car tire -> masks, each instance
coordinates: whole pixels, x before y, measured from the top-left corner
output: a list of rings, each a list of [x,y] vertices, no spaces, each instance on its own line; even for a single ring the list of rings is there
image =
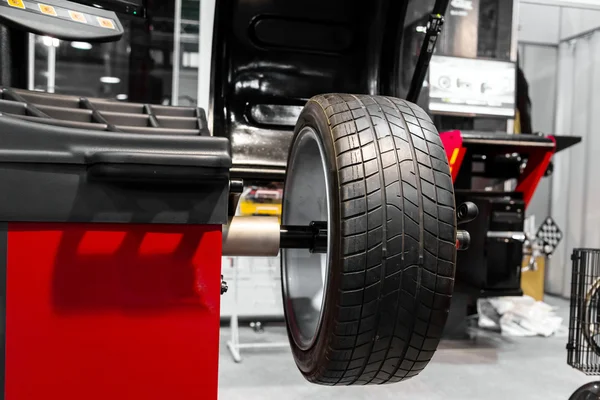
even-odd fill
[[[456,252],[456,221],[454,191],[447,158],[438,133],[427,114],[415,104],[396,98],[370,95],[326,94],[311,98],[299,116],[290,150],[284,191],[282,225],[302,225],[319,220],[326,221],[328,236],[326,254],[312,254],[305,250],[282,249],[282,280],[286,325],[294,359],[303,376],[310,382],[327,385],[360,385],[398,382],[416,375],[428,364],[437,348],[448,315],[454,283]]]

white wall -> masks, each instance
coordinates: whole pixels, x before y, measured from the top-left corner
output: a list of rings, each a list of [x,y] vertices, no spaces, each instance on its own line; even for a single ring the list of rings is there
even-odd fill
[[[600,0],[521,0],[521,3],[548,5],[559,6],[569,8],[578,8],[587,10],[594,9],[600,9]]]
[[[588,10],[576,8],[562,8],[560,28],[560,40],[567,40],[586,32],[596,29],[600,27],[600,10]]]
[[[283,319],[283,304],[281,282],[280,257],[222,257],[222,269],[223,279],[227,282],[229,289],[227,293],[221,297],[221,317],[231,317],[235,312],[240,318],[255,317],[263,317]]]
[[[518,38],[519,43],[532,43],[558,45],[560,32],[560,7],[544,5],[524,3],[519,4],[519,15]]]
[[[546,277],[547,291],[551,293],[566,296],[570,295],[571,253],[574,248],[583,247],[600,248],[600,180],[598,176],[600,169],[600,133],[597,128],[600,124],[600,42],[600,30],[592,34],[572,41],[561,43],[559,50],[559,68],[557,114],[556,130],[564,134],[583,137],[583,142],[555,156],[555,170],[552,195],[552,214],[565,235],[565,238],[555,253]]]
[[[558,47],[553,46],[530,44],[519,44],[519,54],[521,67],[529,84],[529,94],[532,101],[532,126],[535,131],[549,134],[554,132],[555,127],[554,118],[555,114],[556,92]],[[552,177],[544,177],[541,181],[527,209],[527,216],[534,215],[538,226],[551,212],[551,199]]]
[[[518,40],[519,44],[519,61],[529,85],[529,94],[532,101],[532,126],[535,132],[554,133],[554,119],[555,113],[558,47],[560,36],[561,7],[551,5],[537,4],[521,1],[519,8]],[[550,202],[552,182],[552,178],[543,178],[538,187],[527,209],[527,216],[535,215],[537,225],[550,214]]]
[[[600,0],[521,0],[519,6],[519,42],[550,44],[557,44],[561,41],[567,40],[600,27]]]

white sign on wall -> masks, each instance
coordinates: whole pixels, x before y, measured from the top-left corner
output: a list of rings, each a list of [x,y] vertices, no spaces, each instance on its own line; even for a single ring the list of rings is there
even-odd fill
[[[434,112],[448,113],[468,115],[486,115],[503,116],[511,118],[515,115],[516,75],[516,65],[511,62],[441,56],[433,56],[429,68],[429,84],[430,92],[429,109]]]

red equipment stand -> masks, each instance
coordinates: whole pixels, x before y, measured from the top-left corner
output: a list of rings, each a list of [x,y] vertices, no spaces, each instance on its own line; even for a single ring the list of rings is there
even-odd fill
[[[72,117],[83,107],[98,101],[51,94],[41,94],[0,88],[3,104],[13,104],[0,113],[2,144],[0,159],[0,284],[0,310],[4,311],[4,363],[4,400],[186,400],[217,399],[220,305],[221,225],[227,222],[231,159],[229,139],[206,135],[202,111],[172,108],[161,110],[169,115],[199,115],[196,130],[174,126],[167,135],[151,127],[126,125],[149,117],[139,114],[148,107],[130,102],[123,106],[123,119],[118,128],[95,122],[74,125]],[[30,120],[11,114],[12,110],[30,110],[38,107],[30,101],[56,105],[56,117]],[[100,113],[94,121],[104,121]]]
[[[523,197],[526,205],[528,205],[532,198],[539,183],[546,171],[556,150],[556,141],[552,135],[547,137],[553,142],[554,146],[550,149],[543,151],[531,152],[529,157],[530,157],[526,167],[518,181],[515,191],[523,193]]]
[[[5,322],[5,400],[118,400],[217,399],[218,373],[221,241],[221,225],[90,224],[49,223],[0,223],[0,266],[6,271]]]
[[[470,147],[476,147],[483,154],[489,157],[500,154],[515,152],[520,153],[528,160],[525,168],[517,178],[517,185],[514,192],[522,193],[526,207],[532,198],[539,183],[548,168],[552,157],[557,151],[557,141],[555,136],[542,136],[527,134],[512,135],[499,133],[471,133],[454,130],[440,133],[441,138],[448,158],[453,182],[456,182],[463,161]],[[571,140],[569,144],[560,148],[563,149],[578,142],[581,138],[573,138],[577,141]],[[557,137],[563,139],[565,137]]]
[[[461,132],[460,130],[454,130],[452,131],[444,132],[440,133],[440,137],[443,143],[447,157],[449,162],[450,170],[453,182],[456,181],[466,150],[463,146],[463,142]]]

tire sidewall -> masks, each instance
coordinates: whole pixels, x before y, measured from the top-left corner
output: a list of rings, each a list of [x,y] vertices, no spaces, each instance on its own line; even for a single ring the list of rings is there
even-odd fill
[[[305,350],[301,349],[295,341],[290,329],[295,323],[293,316],[284,303],[284,312],[289,340],[297,366],[310,382],[312,376],[318,372],[318,368],[325,363],[329,341],[335,328],[335,318],[338,301],[337,294],[340,288],[343,264],[341,254],[341,229],[339,181],[337,169],[336,154],[328,119],[321,105],[310,99],[300,115],[296,125],[288,159],[291,160],[291,155],[299,134],[305,126],[314,129],[325,153],[325,173],[330,184],[328,196],[331,203],[330,230],[328,234],[331,241],[331,250],[327,260],[327,285],[323,290],[324,300],[322,318],[315,334],[315,340],[311,347]],[[302,168],[300,164],[294,168]]]

